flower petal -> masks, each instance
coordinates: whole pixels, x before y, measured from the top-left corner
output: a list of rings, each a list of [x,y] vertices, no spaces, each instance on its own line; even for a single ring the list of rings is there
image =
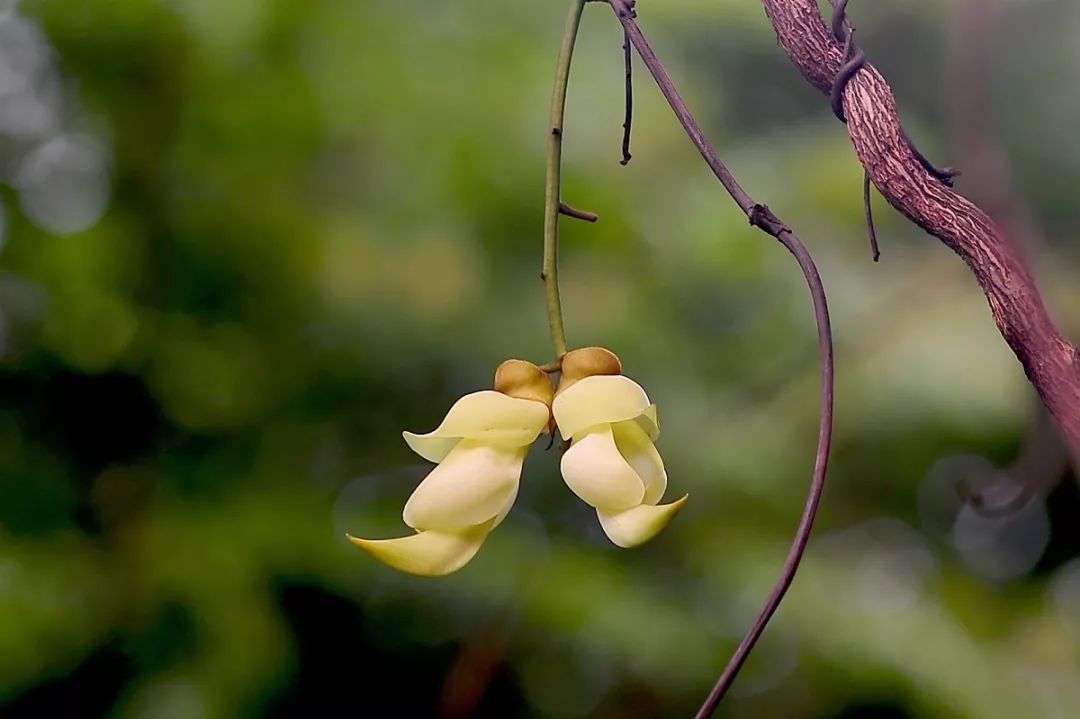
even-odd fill
[[[620,512],[641,503],[644,496],[644,484],[636,472],[623,458],[616,445],[610,424],[603,424],[592,428],[574,440],[573,445],[564,454],[561,461],[561,469],[564,480],[571,490],[587,503],[608,512]]]
[[[660,532],[681,509],[689,496],[685,496],[672,503],[657,506],[641,505],[619,513],[607,514],[598,509],[597,514],[604,531],[614,544],[624,548],[631,548],[644,543]]]
[[[492,529],[500,525],[506,517],[511,509],[518,495],[520,485],[520,481],[514,483],[512,492],[505,500],[503,505],[495,517],[492,525]]]
[[[524,458],[527,451],[526,447],[511,449],[492,446],[469,439],[461,441],[428,475],[415,490],[404,507],[403,518],[406,524],[418,530],[454,531],[464,527],[480,524],[509,509],[506,505],[516,493]]]
[[[416,453],[432,462],[439,462],[450,453],[460,439],[482,440],[486,443],[517,447],[527,446],[533,442],[544,428],[549,416],[548,406],[540,402],[510,397],[500,392],[486,390],[462,396],[450,409],[439,427],[427,434],[403,433],[405,440]]]
[[[564,438],[574,438],[580,433],[595,425],[636,419],[649,413],[650,403],[645,391],[633,380],[621,375],[595,375],[580,380],[556,396],[553,405],[554,417]],[[655,425],[655,410],[652,410],[650,424]]]
[[[411,574],[434,577],[446,575],[458,570],[471,560],[477,552],[491,529],[493,522],[489,521],[483,524],[468,528],[457,533],[425,531],[406,537],[381,540],[370,540],[346,535],[350,542],[389,566]]]
[[[650,404],[641,415],[635,420],[653,441],[657,439],[660,432],[657,411],[657,406],[654,404]]]
[[[667,487],[667,478],[662,459],[649,436],[637,421],[626,421],[612,425],[613,434],[617,448],[625,460],[635,471],[641,479],[645,488],[643,504],[656,505],[662,497]]]

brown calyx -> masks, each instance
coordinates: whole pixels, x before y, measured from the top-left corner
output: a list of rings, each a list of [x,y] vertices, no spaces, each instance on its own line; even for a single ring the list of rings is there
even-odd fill
[[[558,391],[563,392],[578,381],[590,376],[601,375],[622,375],[622,364],[618,357],[609,350],[599,347],[587,347],[567,352],[562,358],[561,365],[560,380]]]
[[[524,360],[510,359],[505,361],[497,368],[494,379],[494,389],[511,397],[541,402],[550,408],[554,397],[554,390],[550,377],[534,364]]]

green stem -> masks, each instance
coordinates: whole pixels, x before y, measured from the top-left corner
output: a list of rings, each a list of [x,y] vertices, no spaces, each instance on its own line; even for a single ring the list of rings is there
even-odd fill
[[[560,359],[567,349],[558,280],[558,240],[560,215],[562,142],[566,97],[572,56],[584,6],[588,0],[571,0],[558,59],[555,82],[551,103],[547,157],[544,226],[544,251],[542,277],[544,281],[550,332],[556,357]]]

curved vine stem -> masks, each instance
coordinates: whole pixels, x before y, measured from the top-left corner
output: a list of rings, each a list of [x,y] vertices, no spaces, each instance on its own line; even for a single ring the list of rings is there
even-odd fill
[[[615,12],[626,33],[693,144],[726,190],[747,216],[751,224],[774,237],[794,256],[804,276],[812,298],[818,336],[821,365],[821,407],[816,455],[810,488],[796,533],[778,578],[755,621],[730,659],[717,682],[696,715],[696,719],[706,719],[711,716],[730,687],[792,583],[805,551],[824,489],[831,444],[833,422],[834,364],[830,321],[826,297],[818,271],[804,244],[767,206],[755,202],[736,180],[709,142],[636,22],[632,3],[627,0],[606,0]]]
[[[821,407],[817,446],[811,484],[796,533],[778,578],[757,618],[736,650],[695,718],[706,719],[711,716],[733,682],[792,583],[805,551],[824,489],[833,427],[834,367],[830,318],[824,289],[817,269],[805,245],[767,206],[755,202],[741,186],[707,140],[688,107],[636,23],[633,0],[604,0],[612,8],[623,27],[626,37],[641,57],[689,138],[720,182],[747,217],[750,223],[778,240],[795,258],[803,274],[811,296],[817,328],[821,368]],[[562,358],[566,346],[558,284],[558,233],[563,123],[570,64],[584,6],[590,0],[572,0],[560,51],[551,108],[548,147],[545,206],[543,278],[546,286],[549,323],[556,356]]]
[[[584,5],[589,0],[571,0],[558,58],[555,82],[551,102],[547,152],[544,220],[544,247],[541,277],[545,285],[547,311],[552,344],[557,359],[567,352],[567,347],[558,280],[558,249],[561,191],[562,139],[567,89],[572,58]]]

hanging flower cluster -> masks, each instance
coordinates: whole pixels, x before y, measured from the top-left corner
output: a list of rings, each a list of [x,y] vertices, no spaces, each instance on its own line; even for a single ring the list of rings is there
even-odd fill
[[[654,537],[682,508],[687,496],[669,504],[658,504],[668,484],[663,462],[653,443],[659,433],[656,411],[641,386],[621,374],[621,363],[613,353],[600,347],[568,351],[562,358],[558,391],[553,388],[549,375],[530,362],[507,359],[496,372],[493,390],[475,392],[457,400],[435,431],[421,435],[404,432],[404,439],[416,453],[437,465],[412,493],[403,510],[403,521],[416,532],[407,537],[379,540],[348,537],[352,543],[392,567],[416,575],[439,576],[455,572],[471,560],[491,531],[506,517],[517,495],[523,462],[529,448],[542,433],[558,430],[570,444],[561,461],[562,476],[572,491],[595,509],[604,532],[619,547],[634,547]]]

